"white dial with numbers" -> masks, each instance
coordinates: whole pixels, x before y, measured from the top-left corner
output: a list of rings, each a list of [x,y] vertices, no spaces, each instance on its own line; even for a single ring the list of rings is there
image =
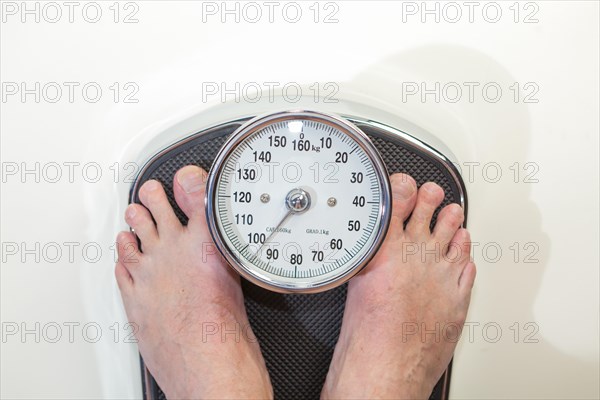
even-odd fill
[[[380,246],[389,225],[390,189],[387,172],[379,155],[366,135],[356,127],[340,117],[308,111],[290,111],[255,118],[234,132],[219,153],[210,172],[207,193],[207,220],[216,245],[227,260],[242,276],[259,285],[278,292],[317,292],[342,284],[366,265]]]

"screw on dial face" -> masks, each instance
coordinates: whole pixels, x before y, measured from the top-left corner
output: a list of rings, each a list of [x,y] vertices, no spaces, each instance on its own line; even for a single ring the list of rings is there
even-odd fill
[[[340,117],[314,112],[299,111],[272,114],[251,120],[232,135],[217,157],[209,176],[207,195],[207,220],[216,245],[228,261],[242,276],[259,285],[280,292],[318,292],[340,285],[363,268],[380,246],[389,225],[390,191],[388,176],[383,163],[369,139],[356,127]]]

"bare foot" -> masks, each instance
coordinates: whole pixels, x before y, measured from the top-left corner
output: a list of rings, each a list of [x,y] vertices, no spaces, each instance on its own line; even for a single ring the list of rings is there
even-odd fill
[[[238,276],[223,261],[215,249],[206,225],[204,203],[206,173],[199,168],[188,166],[177,172],[174,184],[176,202],[189,218],[188,226],[182,226],[169,203],[162,185],[156,181],[148,181],[141,187],[139,195],[144,206],[132,203],[126,210],[126,221],[134,229],[142,244],[142,254],[138,249],[135,237],[131,232],[121,232],[118,236],[119,259],[115,272],[129,321],[140,327],[136,335],[140,352],[147,366],[168,398],[272,398],[271,384],[257,341],[249,326]]]
[[[440,213],[433,234],[429,228],[433,213],[444,198],[443,189],[432,183],[425,183],[417,192],[414,180],[406,175],[397,174],[392,177],[393,204],[391,224],[385,241],[378,253],[365,270],[350,281],[346,306],[340,336],[322,394],[322,398],[360,398],[427,399],[450,361],[466,317],[476,270],[470,259],[470,238],[468,232],[460,227],[464,218],[463,210],[456,204],[446,206]],[[413,213],[405,229],[402,224]]]

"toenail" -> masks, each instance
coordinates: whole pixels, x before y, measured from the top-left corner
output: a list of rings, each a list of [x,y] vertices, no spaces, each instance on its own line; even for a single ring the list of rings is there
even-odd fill
[[[454,203],[451,206],[450,211],[452,215],[457,217],[460,216],[463,212],[462,208],[458,204]]]
[[[135,207],[133,206],[129,206],[126,210],[126,218],[128,219],[132,219],[135,217],[136,213]]]
[[[428,193],[435,194],[440,190],[440,188],[437,184],[433,183],[429,183],[424,185],[423,186],[423,187]]]
[[[152,191],[157,190],[160,186],[160,185],[157,181],[153,180],[149,180],[144,184],[145,190]]]
[[[412,196],[415,191],[414,187],[411,183],[406,180],[402,179],[402,180],[398,179],[398,182],[393,182],[392,189],[393,194],[397,196],[401,199],[406,200]]]
[[[198,169],[194,168],[183,168],[177,175],[177,179],[179,183],[182,187],[186,193],[191,193],[196,192],[202,188],[203,182],[202,175]]]
[[[123,243],[127,242],[128,238],[127,237],[127,233],[122,231],[123,232],[119,232],[119,234],[117,236],[117,242],[119,243]]]

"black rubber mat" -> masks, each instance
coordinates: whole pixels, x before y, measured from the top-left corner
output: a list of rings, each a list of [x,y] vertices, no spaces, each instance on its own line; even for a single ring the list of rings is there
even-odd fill
[[[274,389],[276,399],[318,399],[326,376],[340,329],[346,296],[346,285],[322,293],[306,295],[271,293],[244,280],[243,287],[250,322],[262,349]],[[379,151],[390,173],[403,172],[412,176],[419,186],[428,181],[436,182],[444,189],[446,196],[440,208],[452,202],[460,203],[460,186],[464,189],[462,182],[456,182],[444,165],[412,145],[369,126],[357,124],[371,139]],[[179,143],[151,161],[136,180],[138,189],[145,180],[156,179],[164,185],[170,201],[182,223],[186,223],[187,219],[174,200],[172,188],[174,173],[183,166],[193,164],[209,170],[217,153],[229,134],[239,127],[240,123],[232,123]],[[164,395],[150,374],[144,370],[144,395],[146,399],[164,399]],[[446,399],[449,388],[450,366],[432,392],[431,399]],[[135,191],[131,197],[134,202],[140,202]]]

